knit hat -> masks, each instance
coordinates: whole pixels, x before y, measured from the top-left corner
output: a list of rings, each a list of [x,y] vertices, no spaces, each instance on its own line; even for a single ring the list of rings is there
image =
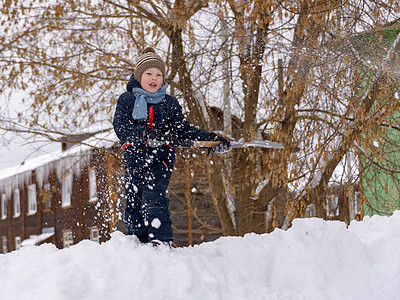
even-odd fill
[[[163,60],[160,56],[156,54],[154,49],[150,47],[147,47],[142,53],[142,55],[137,58],[135,66],[134,77],[139,83],[141,82],[141,78],[143,73],[148,69],[153,68],[157,68],[161,71],[163,76],[163,80],[165,80],[165,64]]]

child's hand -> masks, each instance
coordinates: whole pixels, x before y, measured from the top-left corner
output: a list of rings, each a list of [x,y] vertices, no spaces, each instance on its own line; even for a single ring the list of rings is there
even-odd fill
[[[229,141],[223,137],[221,136],[219,136],[212,132],[206,138],[206,140],[211,141],[218,141],[222,142],[218,144],[212,148],[210,149],[215,153],[224,153],[229,152],[232,148],[232,147]]]
[[[147,127],[146,126],[143,132],[143,140],[148,146],[152,148],[156,148],[164,144],[165,142],[164,135],[161,131],[157,129],[154,129]]]
[[[229,152],[232,148],[232,147],[229,141],[222,137],[221,138],[220,136],[218,140],[222,142],[212,148],[211,150],[215,153],[224,153]]]

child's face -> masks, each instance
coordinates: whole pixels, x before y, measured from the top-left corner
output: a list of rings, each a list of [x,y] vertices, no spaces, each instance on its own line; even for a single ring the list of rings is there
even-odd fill
[[[157,68],[151,68],[149,69],[148,69],[142,74],[140,83],[143,89],[148,92],[153,93],[157,92],[161,87],[163,83],[163,76],[161,71]]]

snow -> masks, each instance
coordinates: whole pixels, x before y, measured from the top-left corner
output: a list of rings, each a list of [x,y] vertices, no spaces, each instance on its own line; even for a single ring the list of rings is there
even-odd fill
[[[242,237],[227,237],[192,247],[170,249],[164,245],[154,249],[151,245],[141,245],[136,238],[115,231],[109,241],[101,244],[85,240],[67,249],[59,250],[51,244],[24,247],[19,250],[0,256],[1,299],[211,299],[397,299],[400,292],[400,211],[396,211],[391,217],[376,216],[366,217],[360,222],[353,221],[348,227],[342,222],[317,219],[296,219],[288,231],[276,230],[269,234],[249,234]]]
[[[46,240],[54,235],[54,233],[52,232],[48,233],[44,233],[39,235],[34,235],[32,236],[28,239],[24,240],[21,244],[21,246],[29,246],[34,245]]]

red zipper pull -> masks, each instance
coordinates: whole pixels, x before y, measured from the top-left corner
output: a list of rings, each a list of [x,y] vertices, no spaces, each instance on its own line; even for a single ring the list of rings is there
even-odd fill
[[[148,121],[149,125],[148,124],[149,128],[154,129],[153,121],[154,117],[154,111],[152,106],[150,106],[149,117]]]

